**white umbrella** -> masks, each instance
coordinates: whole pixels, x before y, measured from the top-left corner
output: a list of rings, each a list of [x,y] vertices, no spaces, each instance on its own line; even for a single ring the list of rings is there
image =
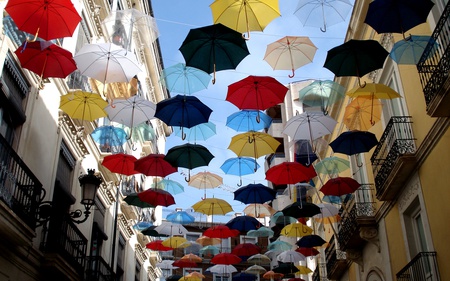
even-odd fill
[[[109,105],[104,109],[108,114],[110,120],[127,126],[131,128],[136,126],[153,118],[156,110],[156,105],[150,101],[144,99],[138,96],[133,96],[127,99],[117,99],[114,101],[114,105]]]
[[[172,265],[174,261],[175,260],[164,260],[156,264],[156,266],[162,269],[177,269],[178,267]]]
[[[162,222],[162,224],[156,227],[155,230],[156,231],[160,234],[163,234],[171,236],[174,235],[183,235],[187,233],[187,229],[183,226],[180,224],[176,224],[168,222]]]
[[[314,216],[314,218],[320,218],[333,217],[339,214],[339,209],[335,206],[329,203],[320,203],[316,205],[320,208],[321,212],[321,213]]]
[[[253,265],[249,267],[244,271],[247,273],[249,273],[259,275],[264,273],[268,271],[263,267],[258,265]]]
[[[332,133],[337,123],[335,120],[322,112],[312,112],[306,111],[289,119],[285,126],[283,133],[291,137],[292,139],[297,140],[303,139],[310,140],[312,144],[314,140],[321,137]]]
[[[247,262],[257,264],[269,264],[271,261],[271,259],[267,256],[263,254],[257,254],[250,256],[247,260]]]
[[[302,254],[293,250],[289,250],[281,253],[277,256],[277,261],[283,262],[286,263],[297,263],[306,259],[306,257]]]
[[[231,273],[237,272],[237,269],[232,265],[218,264],[209,268],[209,271],[212,273],[220,274],[224,275],[226,274],[231,275]]]

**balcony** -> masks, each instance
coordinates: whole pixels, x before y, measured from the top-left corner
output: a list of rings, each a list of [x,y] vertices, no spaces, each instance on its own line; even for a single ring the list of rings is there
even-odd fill
[[[411,116],[393,116],[387,125],[371,158],[373,172],[375,179],[376,195],[379,200],[384,201],[393,200],[404,184],[409,178],[416,165],[416,160],[415,151],[416,153],[415,139],[413,136]]]
[[[360,188],[356,191],[352,197],[345,205],[345,209],[342,215],[341,226],[338,234],[338,238],[340,249],[344,251],[349,249],[354,250],[359,250],[368,241],[375,241],[377,237],[377,223],[375,219],[376,208],[376,204],[373,199],[373,186],[369,184],[362,184]]]
[[[401,270],[396,274],[397,281],[437,281],[441,280],[440,277],[438,266],[436,258],[436,252],[420,252]]]
[[[425,98],[427,114],[433,117],[446,117],[450,116],[450,110],[448,110],[450,103],[450,80],[449,76],[450,64],[450,6],[450,2],[447,2],[446,6],[440,18],[432,35],[432,40],[425,49],[420,60],[417,65],[418,70]]]
[[[312,281],[328,281],[326,270],[327,266],[326,263],[320,262],[319,262],[315,270],[312,275]]]
[[[90,256],[86,258],[86,263],[85,276],[84,280],[87,281],[111,281],[115,280],[115,275],[112,269],[111,268],[103,258],[99,256]]]
[[[329,247],[327,247],[325,251],[326,261],[327,278],[331,280],[337,280],[341,277],[348,267],[349,261],[347,261],[345,253],[337,248],[336,242],[334,236],[331,237]]]

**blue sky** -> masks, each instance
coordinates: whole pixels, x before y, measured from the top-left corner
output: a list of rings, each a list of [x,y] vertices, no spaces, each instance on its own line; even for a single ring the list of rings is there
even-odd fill
[[[297,6],[297,0],[280,0],[280,7],[281,17],[277,18],[268,25],[263,32],[252,32],[247,44],[250,54],[235,69],[216,72],[216,82],[213,86],[211,83],[207,89],[194,94],[214,111],[209,120],[217,125],[217,135],[204,142],[197,142],[207,147],[215,157],[208,167],[200,167],[191,171],[191,175],[201,171],[209,171],[224,177],[224,187],[207,190],[207,197],[222,198],[231,204],[235,212],[242,212],[245,206],[244,204],[233,200],[233,191],[238,188],[239,177],[224,174],[220,167],[225,160],[237,156],[227,148],[232,136],[238,133],[225,126],[227,116],[239,110],[237,107],[225,100],[228,85],[251,75],[272,76],[280,82],[285,84],[307,79],[333,79],[334,75],[323,66],[328,50],[343,43],[348,21],[329,27],[325,34],[315,27],[304,27],[293,12]],[[184,58],[178,50],[190,29],[214,24],[210,6],[213,0],[153,0],[152,5],[160,34],[159,38],[164,65],[168,67],[180,62],[184,62]],[[296,70],[295,78],[289,78],[290,71],[274,70],[263,60],[267,45],[285,36],[308,36],[318,48],[313,62]],[[169,206],[168,210],[173,210],[177,207],[185,209],[190,207],[202,198],[204,191],[188,186],[182,174],[176,173],[167,177],[182,183],[185,187],[185,192],[175,196],[176,205]],[[264,156],[257,160],[261,167],[256,174],[242,177],[244,184],[255,183],[266,183],[264,171]],[[172,135],[167,138],[166,151],[175,145],[179,145],[184,143],[179,137]],[[226,216],[214,216],[214,221],[227,221],[233,213],[230,213]],[[184,169],[178,169],[182,172],[188,172]]]

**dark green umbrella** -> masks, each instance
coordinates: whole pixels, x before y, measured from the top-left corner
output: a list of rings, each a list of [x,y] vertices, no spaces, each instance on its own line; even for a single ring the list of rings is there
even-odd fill
[[[192,29],[190,31],[179,49],[186,61],[186,65],[203,70],[208,73],[213,73],[213,78],[212,83],[215,84],[215,72],[228,69],[235,69],[240,62],[249,54],[245,39],[242,38],[242,34],[219,23],[213,25]]]
[[[389,54],[379,42],[374,40],[357,40],[351,39],[343,44],[333,48],[328,51],[324,67],[333,72],[337,77],[346,76],[357,76],[359,78],[375,70],[382,68],[386,59]]]
[[[156,207],[152,205],[143,201],[139,198],[137,194],[131,194],[124,198],[124,201],[130,205],[136,206],[142,208],[152,208]]]
[[[142,234],[144,235],[156,237],[166,237],[169,235],[164,234],[160,234],[159,232],[155,230],[156,226],[151,226],[141,231]]]

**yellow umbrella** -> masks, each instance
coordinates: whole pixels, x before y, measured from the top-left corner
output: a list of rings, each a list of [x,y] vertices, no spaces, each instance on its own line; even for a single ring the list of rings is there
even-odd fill
[[[300,271],[296,272],[296,274],[308,274],[313,272],[312,270],[305,266],[297,265],[296,264],[296,268]]]
[[[292,223],[287,225],[281,230],[280,234],[284,236],[291,237],[301,237],[312,234],[313,230],[313,229],[301,223]]]
[[[202,262],[203,259],[197,255],[191,253],[189,254],[184,255],[181,259],[184,259],[198,263]],[[200,277],[203,278],[205,277]]]
[[[351,101],[345,108],[343,122],[349,130],[354,130],[367,131],[377,122],[381,119],[382,107],[383,105],[379,99],[373,99],[369,96],[358,96]]]
[[[161,244],[166,247],[175,248],[180,248],[181,244],[182,244],[188,241],[186,239],[182,237],[170,237],[162,242]]]
[[[202,279],[206,277],[202,274],[198,272],[194,271],[190,273],[185,276],[186,277],[192,277]]]
[[[250,39],[250,31],[263,31],[266,26],[274,19],[280,15],[278,0],[215,0],[210,6],[213,16],[214,23],[221,23],[241,33],[247,33],[247,39]]]
[[[206,189],[209,188],[209,189],[218,187],[223,184],[223,178],[213,173],[205,171],[206,172],[200,172],[195,175],[191,176],[188,185],[199,189],[205,189],[204,199],[205,197],[206,199]]]
[[[77,119],[89,121],[93,121],[99,118],[107,116],[107,112],[103,109],[109,104],[98,94],[77,90],[69,93],[60,97],[60,106],[59,108],[72,118]]]
[[[200,281],[203,279],[196,277],[184,276],[180,278],[179,281]]]
[[[219,238],[211,238],[206,236],[202,236],[197,239],[196,238],[196,242],[203,246],[216,245],[221,244],[221,241],[223,241]]]
[[[223,199],[213,198],[206,198],[194,204],[192,207],[194,211],[202,213],[208,215],[224,215],[233,210],[230,204],[224,200]]]

